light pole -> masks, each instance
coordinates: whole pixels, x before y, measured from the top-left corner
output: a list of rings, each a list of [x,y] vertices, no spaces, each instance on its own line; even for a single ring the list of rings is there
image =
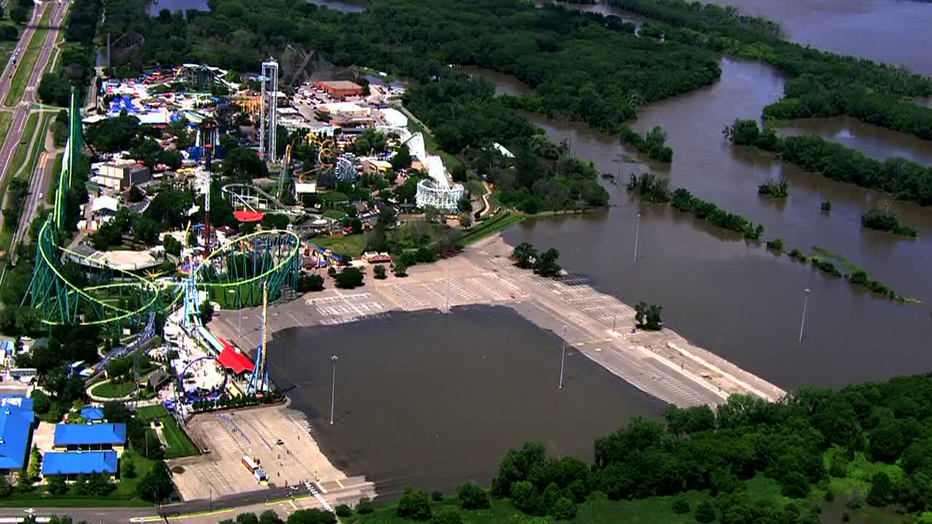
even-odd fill
[[[803,309],[801,324],[799,338],[799,343],[801,343],[803,336],[805,322],[808,302],[808,297],[810,292],[810,288],[805,288],[804,308]]]
[[[639,212],[637,216],[636,236],[635,240],[634,253],[633,264],[635,264],[637,259],[637,255],[639,238],[639,231],[641,218],[641,214]]]
[[[332,382],[331,401],[330,424],[332,425],[334,422],[335,391],[336,365],[338,358],[335,354],[331,358],[333,363]]]
[[[565,359],[565,355],[566,337],[567,327],[565,324],[563,332],[563,339],[561,351],[561,367],[559,385],[559,389],[563,388],[564,367]]]

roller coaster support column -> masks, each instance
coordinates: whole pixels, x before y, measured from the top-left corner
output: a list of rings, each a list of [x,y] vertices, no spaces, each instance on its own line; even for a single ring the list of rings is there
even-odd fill
[[[269,380],[266,366],[267,358],[267,307],[268,293],[267,284],[263,283],[263,300],[262,321],[260,339],[260,343],[257,352],[254,370],[249,379],[246,392],[248,394],[255,394],[269,392]]]

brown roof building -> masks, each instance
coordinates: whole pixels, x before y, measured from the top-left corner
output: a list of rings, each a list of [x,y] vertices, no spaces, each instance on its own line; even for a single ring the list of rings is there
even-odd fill
[[[363,94],[363,87],[351,81],[322,81],[315,83],[317,87],[323,90],[331,96],[335,98],[340,99],[350,96],[357,96]]]

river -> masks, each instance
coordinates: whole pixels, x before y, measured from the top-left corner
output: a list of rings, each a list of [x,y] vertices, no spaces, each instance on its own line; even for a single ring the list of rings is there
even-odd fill
[[[901,305],[880,299],[749,243],[734,235],[672,210],[642,205],[619,185],[606,184],[617,207],[590,216],[527,222],[506,232],[506,240],[559,248],[563,265],[594,278],[598,287],[630,303],[641,300],[665,305],[664,318],[679,333],[787,389],[806,384],[834,387],[929,369],[932,355],[923,350],[932,330],[928,306]],[[843,255],[904,295],[932,301],[932,285],[919,261],[932,258],[932,210],[894,201],[880,194],[826,179],[774,161],[762,154],[733,147],[721,136],[721,129],[736,118],[758,118],[763,107],[782,96],[784,78],[765,64],[722,58],[722,80],[706,88],[643,109],[634,127],[642,132],[662,124],[676,153],[670,167],[655,171],[677,187],[686,187],[698,196],[765,225],[765,238],[781,237],[788,246],[806,250],[817,245]],[[880,158],[898,154],[927,162],[931,154],[924,141],[845,119],[794,122],[783,132],[816,132]],[[593,160],[600,171],[627,176],[648,169],[623,159],[635,155],[613,138],[582,125],[525,114],[555,140],[568,139],[574,154]],[[920,231],[920,238],[911,241],[860,227],[860,214],[872,205],[889,206]],[[770,178],[788,180],[791,197],[782,203],[757,196],[757,186]],[[471,69],[498,84],[497,92],[522,93],[529,88],[515,79]],[[797,342],[806,287],[811,289],[805,339]],[[638,263],[632,267],[637,212],[642,212]],[[823,199],[834,203],[830,214],[819,210]]]
[[[566,348],[566,387],[558,389],[561,342],[555,334],[541,330],[509,308],[468,307],[455,309],[452,315],[435,312],[401,313],[340,326],[291,329],[275,333],[270,346],[272,380],[287,391],[293,407],[306,413],[313,426],[314,437],[333,464],[349,475],[363,474],[376,483],[380,496],[394,496],[404,485],[451,491],[466,478],[488,485],[504,452],[532,440],[544,442],[552,456],[571,455],[591,462],[594,440],[619,429],[633,415],[660,416],[662,403],[631,386],[572,348]],[[335,424],[329,424],[332,363],[330,357],[337,354]]]

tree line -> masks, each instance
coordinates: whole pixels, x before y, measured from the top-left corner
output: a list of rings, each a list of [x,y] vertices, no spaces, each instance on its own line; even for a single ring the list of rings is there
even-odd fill
[[[928,510],[932,501],[932,440],[923,429],[932,421],[932,374],[893,378],[889,382],[852,385],[838,391],[805,387],[773,404],[752,396],[734,395],[714,413],[708,406],[686,408],[666,407],[663,421],[635,418],[616,432],[596,440],[592,465],[571,457],[547,458],[544,443],[530,443],[506,453],[491,484],[492,495],[509,498],[518,509],[533,515],[545,514],[555,498],[564,497],[579,503],[598,490],[613,500],[640,499],[655,496],[671,496],[693,490],[703,491],[722,524],[757,522],[820,522],[817,510],[795,511],[795,516],[787,520],[758,520],[788,510],[772,500],[752,503],[745,492],[745,481],[760,474],[779,485],[781,494],[806,508],[806,498],[815,492],[829,499],[833,480],[861,476],[870,471],[870,488],[864,501],[873,506],[897,505],[910,514]]]
[[[653,203],[669,204],[677,210],[690,213],[698,219],[707,221],[718,227],[740,233],[748,240],[760,240],[764,229],[762,225],[754,223],[741,216],[719,208],[716,204],[700,199],[684,188],[678,188],[671,191],[668,181],[657,177],[651,173],[645,173],[640,175],[632,174],[627,185],[628,190],[639,195],[642,200]]]
[[[784,98],[764,108],[764,117],[784,119],[818,116],[847,115],[862,121],[928,139],[932,138],[932,109],[912,103],[911,98],[932,96],[932,80],[902,68],[823,51],[782,40],[780,26],[764,18],[741,14],[736,8],[694,3],[683,0],[606,0],[607,4],[654,18],[661,23],[646,25],[640,33],[644,35],[663,35],[664,41],[695,46],[743,58],[766,61],[792,78],[785,84]]]
[[[784,137],[779,136],[772,128],[766,128],[762,131],[755,120],[739,119],[722,131],[725,137],[735,144],[758,148],[778,154],[781,160],[795,164],[807,171],[821,174],[831,179],[890,194],[898,200],[913,201],[922,206],[932,205],[932,168],[900,157],[893,157],[882,161],[871,158],[858,151],[830,141],[813,134]],[[884,230],[893,230],[893,227],[877,227]],[[912,237],[906,229],[900,233]]]

